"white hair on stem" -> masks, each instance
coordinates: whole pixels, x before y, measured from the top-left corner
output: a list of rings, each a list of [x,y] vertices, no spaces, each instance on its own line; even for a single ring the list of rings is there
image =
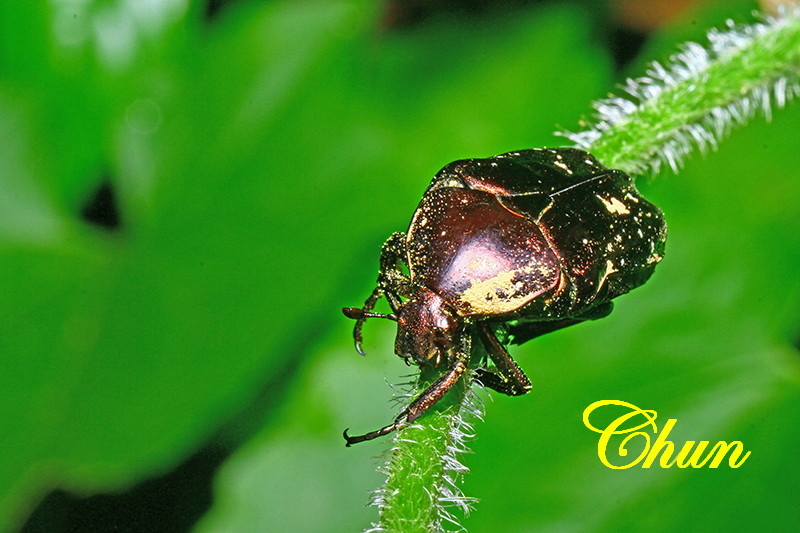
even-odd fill
[[[759,114],[770,120],[773,108],[780,108],[800,94],[800,9],[786,9],[776,17],[764,17],[754,24],[737,25],[729,20],[725,30],[710,30],[706,47],[692,42],[684,44],[665,64],[651,62],[643,76],[627,80],[621,87],[622,94],[594,102],[594,117],[583,131],[558,133],[574,142],[577,147],[591,152],[606,165],[634,174],[657,173],[664,165],[677,172],[690,152],[697,150],[703,153],[717,148],[718,143],[735,127],[743,124]]]
[[[465,496],[460,486],[464,476],[470,471],[459,458],[462,454],[470,453],[466,442],[474,436],[474,422],[483,420],[483,405],[475,391],[475,387],[482,387],[479,382],[474,382],[466,391],[457,413],[453,414],[447,428],[440,428],[437,438],[445,442],[444,452],[439,459],[440,471],[437,476],[438,480],[433,487],[424,489],[431,506],[436,509],[437,518],[434,531],[464,531],[453,511],[467,515],[473,508],[478,499]],[[389,476],[393,462],[398,461],[397,453],[413,461],[406,468],[415,468],[414,459],[404,452],[406,444],[419,444],[404,438],[402,432],[397,435],[393,447],[380,456],[381,464],[378,468],[379,472]],[[371,493],[369,504],[376,507],[383,512],[390,503],[393,495],[386,492],[391,490],[387,484]],[[395,391],[395,401],[407,404],[413,396],[411,389],[403,387],[403,385],[392,387]],[[374,523],[364,533],[374,533],[386,531],[380,524]],[[422,429],[421,424],[414,424],[406,429],[418,427]],[[472,380],[472,376],[464,376],[464,378]]]

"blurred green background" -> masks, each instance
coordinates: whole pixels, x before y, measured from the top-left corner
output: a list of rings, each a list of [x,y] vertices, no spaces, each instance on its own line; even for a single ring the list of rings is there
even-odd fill
[[[753,18],[754,2],[483,2],[327,0],[323,1],[41,0],[0,3],[0,531],[358,532],[377,518],[366,502],[383,479],[376,471],[388,440],[344,448],[340,430],[367,431],[388,422],[395,411],[390,384],[407,381],[409,371],[392,353],[392,324],[367,324],[364,359],[352,350],[351,325],[338,308],[362,303],[374,284],[380,243],[393,231],[403,230],[432,174],[451,160],[565,142],[550,133],[557,127],[576,129],[591,100],[604,96],[628,74],[641,74],[644,60],[666,58],[683,39],[701,39],[705,28]],[[648,285],[620,299],[611,317],[546,336],[512,351],[534,383],[533,393],[519,399],[484,394],[486,421],[477,425],[463,490],[481,501],[463,524],[470,531],[787,531],[799,522],[800,381],[800,134],[800,108],[795,104],[734,133],[718,152],[693,159],[680,174],[640,180],[640,190],[665,211],[671,230],[665,259]],[[672,440],[741,440],[753,455],[739,470],[608,470],[596,458],[596,437],[580,421],[584,407],[599,399],[622,399],[678,421]]]

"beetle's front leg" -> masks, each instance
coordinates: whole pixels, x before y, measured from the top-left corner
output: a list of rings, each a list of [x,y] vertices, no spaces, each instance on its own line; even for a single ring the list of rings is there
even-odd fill
[[[467,365],[470,349],[469,339],[465,339],[460,345],[455,360],[448,371],[427,388],[404,410],[397,416],[393,423],[375,431],[357,436],[349,436],[346,429],[343,433],[347,447],[357,443],[369,440],[388,434],[404,425],[417,419],[441,399],[458,381],[467,370]]]
[[[425,390],[419,397],[418,396],[400,416],[410,423],[417,419],[444,396],[456,383],[467,369],[466,361],[458,360],[453,365],[447,373],[442,376]]]

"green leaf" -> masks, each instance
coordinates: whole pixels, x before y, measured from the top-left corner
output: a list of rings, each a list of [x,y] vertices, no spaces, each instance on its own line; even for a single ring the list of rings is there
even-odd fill
[[[272,384],[265,394],[278,398],[284,386],[278,378],[304,354],[293,350],[295,337],[314,337],[326,322],[333,290],[351,267],[340,249],[374,231],[365,225],[342,224],[342,215],[368,203],[371,194],[348,175],[385,149],[364,147],[331,162],[326,142],[362,137],[372,118],[352,108],[336,83],[320,92],[321,80],[341,79],[372,12],[347,1],[315,5],[286,2],[254,7],[207,34],[173,2],[161,2],[145,13],[129,2],[98,2],[76,12],[91,33],[71,56],[51,35],[52,51],[32,49],[26,62],[10,62],[0,93],[1,168],[0,199],[0,350],[3,354],[2,389],[3,456],[0,460],[0,523],[14,525],[43,492],[56,486],[80,493],[122,488],[138,479],[167,469],[252,401],[264,383]],[[109,178],[120,208],[121,226],[115,231],[92,227],[79,216],[81,207],[105,178]],[[44,36],[55,30],[56,8],[36,8],[4,5],[1,20],[24,20],[22,27]],[[103,30],[121,31],[122,45]],[[94,81],[79,81],[84,72],[93,72]],[[98,91],[107,103],[95,109]],[[27,21],[28,8],[40,15]],[[53,81],[70,80],[68,89]]]

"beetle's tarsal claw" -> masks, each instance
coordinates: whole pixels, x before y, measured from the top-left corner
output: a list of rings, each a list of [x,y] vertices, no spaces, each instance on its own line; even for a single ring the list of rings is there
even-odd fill
[[[354,344],[356,350],[358,354],[362,356],[366,356],[366,352],[363,350],[361,341],[360,340],[356,340]]]
[[[368,440],[375,437],[369,437],[369,434],[357,436],[352,437],[348,435],[349,428],[346,428],[343,432],[343,436],[346,442],[345,446],[350,447],[354,444]]]
[[[362,318],[357,320],[353,330],[353,336],[356,350],[359,355],[364,356],[366,355],[362,347],[363,338],[362,329],[364,323],[364,319]]]
[[[398,417],[397,421],[378,430],[361,435],[353,436],[349,436],[348,433],[349,428],[345,429],[343,433],[343,436],[346,441],[346,447],[349,447],[354,444],[374,439],[388,434],[397,429],[401,423],[401,422],[406,416],[406,412],[404,412]]]

